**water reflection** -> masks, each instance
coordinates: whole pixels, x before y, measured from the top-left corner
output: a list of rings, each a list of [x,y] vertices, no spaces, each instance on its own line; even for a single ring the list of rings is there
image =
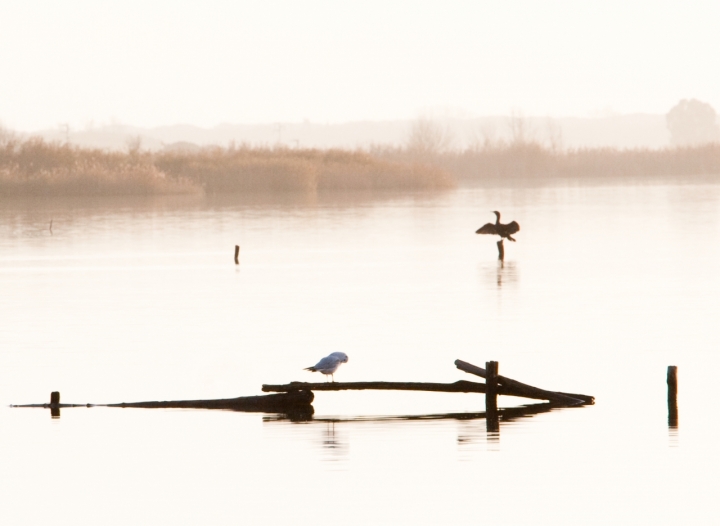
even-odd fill
[[[519,280],[519,270],[516,261],[506,261],[498,260],[496,265],[492,266],[484,266],[480,269],[483,276],[483,280],[494,284],[499,290],[504,286],[516,284]]]
[[[322,448],[330,454],[330,460],[340,460],[346,456],[349,448],[348,444],[340,439],[341,434],[335,431],[336,421],[330,420],[326,424],[323,430],[321,444]]]
[[[263,422],[267,424],[290,422],[308,424],[317,424],[321,431],[319,443],[330,454],[333,460],[345,458],[350,444],[339,430],[349,425],[372,424],[400,425],[411,422],[417,423],[454,420],[462,423],[457,430],[457,445],[462,448],[484,442],[495,446],[499,445],[501,424],[509,423],[526,418],[530,418],[538,414],[567,409],[576,409],[583,406],[568,407],[546,402],[480,412],[446,413],[387,416],[327,417],[316,417],[311,414],[305,419],[299,419],[298,415],[276,414],[263,416]],[[486,420],[484,429],[476,425],[466,424]]]

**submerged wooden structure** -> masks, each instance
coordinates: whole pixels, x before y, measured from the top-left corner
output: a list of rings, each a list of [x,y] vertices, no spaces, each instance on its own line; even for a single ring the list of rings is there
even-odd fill
[[[315,391],[366,390],[386,390],[471,393],[485,394],[486,412],[481,414],[487,419],[488,431],[497,431],[500,416],[508,411],[498,409],[497,400],[498,395],[519,397],[546,401],[542,408],[570,407],[594,403],[594,396],[545,390],[502,376],[498,374],[498,362],[490,361],[482,368],[461,360],[455,360],[457,369],[486,379],[485,383],[462,380],[451,383],[374,381],[370,382],[323,382],[319,383],[297,382],[275,385],[265,384],[261,391],[272,394],[224,399],[166,401],[125,402],[110,404],[60,404],[60,392],[53,392],[49,404],[16,405],[12,407],[38,407],[49,408],[53,417],[58,418],[62,407],[91,407],[96,406],[126,408],[149,408],[212,409],[283,414],[292,420],[310,420],[314,412],[312,405]],[[535,409],[526,409],[519,412],[531,414]]]

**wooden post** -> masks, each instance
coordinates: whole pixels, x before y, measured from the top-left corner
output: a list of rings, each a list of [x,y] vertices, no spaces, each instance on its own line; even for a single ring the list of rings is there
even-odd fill
[[[499,419],[497,407],[498,381],[497,382],[498,372],[498,362],[490,361],[486,363],[486,417],[487,431],[495,433],[499,432]]]
[[[504,261],[504,244],[502,238],[501,240],[497,242],[498,252],[499,255],[498,258],[500,261]]]
[[[671,428],[677,428],[678,426],[677,387],[677,366],[668,366],[667,373],[668,395],[668,426]]]
[[[240,246],[236,244],[235,249],[234,260],[236,265],[240,264],[239,263],[239,256]]]
[[[51,418],[56,419],[60,418],[60,392],[51,392],[50,406],[51,412]]]

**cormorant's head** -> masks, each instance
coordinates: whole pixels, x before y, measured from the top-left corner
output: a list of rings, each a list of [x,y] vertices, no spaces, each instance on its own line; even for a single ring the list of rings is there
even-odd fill
[[[498,211],[494,211],[492,212],[496,215],[498,223],[500,220],[500,212]]]

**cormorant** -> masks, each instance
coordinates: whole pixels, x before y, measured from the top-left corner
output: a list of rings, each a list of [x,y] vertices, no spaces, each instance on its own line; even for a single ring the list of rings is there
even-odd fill
[[[486,224],[476,231],[476,234],[483,234],[498,235],[502,238],[506,238],[513,242],[517,241],[511,236],[520,230],[520,227],[518,223],[514,221],[508,224],[500,224],[500,212],[496,211],[493,211],[497,218],[495,224],[489,223]]]

